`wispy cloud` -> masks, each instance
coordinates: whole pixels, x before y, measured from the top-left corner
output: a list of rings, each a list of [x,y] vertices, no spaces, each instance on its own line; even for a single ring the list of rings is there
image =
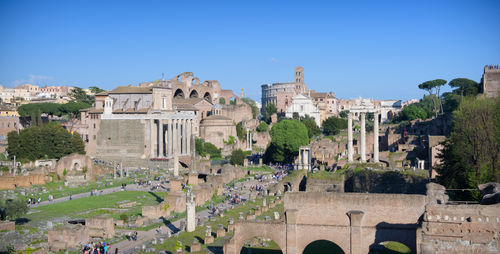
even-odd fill
[[[12,86],[17,86],[23,84],[43,85],[48,84],[46,83],[54,81],[54,78],[49,76],[37,75],[30,74],[28,77],[28,79],[19,79],[12,82]]]
[[[269,60],[269,62],[276,63],[279,61],[274,57],[271,57]]]

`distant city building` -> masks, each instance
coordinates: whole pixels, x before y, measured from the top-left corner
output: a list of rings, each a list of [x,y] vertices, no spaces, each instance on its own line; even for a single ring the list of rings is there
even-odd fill
[[[284,113],[291,102],[290,98],[297,94],[307,93],[307,88],[304,79],[304,68],[299,66],[295,68],[294,78],[294,82],[276,83],[271,84],[273,85],[265,84],[261,86],[262,90],[262,97],[261,99],[263,109],[270,103],[275,104],[277,108],[279,113]]]
[[[7,147],[7,136],[9,132],[14,131],[18,131],[20,127],[19,120],[19,116],[15,108],[3,105],[0,105],[0,153],[6,152],[5,151]]]

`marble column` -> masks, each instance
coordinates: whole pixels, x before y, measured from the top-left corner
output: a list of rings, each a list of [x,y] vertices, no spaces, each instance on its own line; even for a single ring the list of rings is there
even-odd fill
[[[188,119],[190,120],[187,120],[187,124],[186,139],[186,154],[190,154],[191,152],[191,139],[192,125],[192,120]]]
[[[187,129],[188,121],[189,120],[185,119],[183,121],[183,152],[184,150],[183,154],[188,154],[187,146],[188,140],[188,133]]]
[[[365,125],[366,119],[366,114],[365,112],[361,112],[361,140],[360,145],[361,145],[360,149],[361,157],[361,162],[366,162],[366,129]]]
[[[376,112],[374,114],[374,128],[373,147],[373,156],[374,162],[379,162],[379,121],[379,114],[380,113]]]
[[[177,120],[175,119],[171,121],[173,122],[172,125],[172,155],[174,155],[178,153],[177,146],[178,139],[177,138],[177,127],[176,129]]]
[[[250,136],[249,132],[249,128],[246,128],[246,150],[249,150],[249,136]]]
[[[149,158],[154,158],[154,119],[150,119],[150,153]]]
[[[353,139],[352,122],[352,114],[350,111],[348,114],[348,162],[353,162]]]
[[[158,154],[159,153],[158,157],[161,158],[163,158],[164,139],[163,137],[164,135],[163,120],[159,119],[158,121],[159,127],[159,134],[158,138],[159,150]]]
[[[182,153],[181,148],[181,132],[182,124],[180,119],[178,119],[177,122],[176,132],[177,138],[177,154],[181,154]]]
[[[173,138],[172,123],[172,119],[168,119],[168,139],[167,143],[168,149],[168,157],[171,158],[172,156],[172,148]]]

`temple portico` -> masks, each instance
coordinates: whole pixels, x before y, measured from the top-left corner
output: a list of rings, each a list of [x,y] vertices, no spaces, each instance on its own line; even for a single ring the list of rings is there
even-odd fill
[[[184,114],[151,114],[149,119],[150,129],[150,151],[149,158],[173,158],[174,154],[175,153],[180,156],[190,155],[191,148],[190,137],[193,135],[192,130],[193,130],[194,118],[192,115]]]
[[[367,162],[366,155],[366,113],[374,113],[374,124],[373,147],[373,162],[379,162],[379,146],[378,142],[379,130],[379,109],[375,107],[374,103],[368,99],[357,99],[356,104],[352,106],[348,115],[348,162],[353,162],[353,153],[354,155],[353,147],[353,143],[352,122],[353,114],[359,113],[360,121],[360,152],[361,162]]]

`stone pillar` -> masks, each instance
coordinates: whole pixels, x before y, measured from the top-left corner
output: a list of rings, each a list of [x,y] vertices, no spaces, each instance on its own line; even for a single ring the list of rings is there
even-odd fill
[[[178,177],[179,175],[179,162],[178,153],[174,153],[173,158],[173,163],[174,177]]]
[[[361,157],[361,162],[366,162],[366,129],[365,125],[366,119],[366,114],[365,112],[361,112],[361,138],[360,145],[361,145],[360,149]]]
[[[249,150],[249,137],[250,139],[249,134],[249,129],[247,126],[246,131],[246,150]]]
[[[348,162],[353,162],[353,139],[352,122],[352,114],[350,111],[348,114]]]
[[[374,114],[374,127],[373,146],[373,161],[375,162],[379,162],[379,114],[380,113],[376,112]]]
[[[179,118],[177,121],[176,119],[177,125],[176,129],[177,141],[177,154],[181,154],[182,153],[181,148],[181,130],[182,126],[181,121]]]
[[[150,153],[149,158],[154,158],[154,134],[153,136],[154,130],[154,119],[150,119]]]
[[[123,169],[122,162],[120,162],[120,178],[123,178]]]
[[[194,199],[194,195],[192,191],[191,187],[188,187],[186,194],[186,226],[187,224],[186,231],[188,232],[192,232],[195,230],[196,226],[196,218],[195,209],[196,205]]]
[[[164,141],[163,137],[164,135],[163,122],[160,118],[158,121],[159,126],[158,130],[159,128],[158,134],[159,132],[158,141],[159,146],[158,153],[159,154],[158,156],[159,158],[163,158],[164,157],[163,155]]]
[[[177,136],[177,130],[176,126],[177,124],[177,120],[174,119],[173,121],[172,128],[172,153],[174,156],[178,153],[177,146],[178,139]]]
[[[189,120],[185,119],[183,121],[183,132],[182,130],[183,138],[183,154],[188,154],[187,146],[188,140],[187,129],[188,121]]]
[[[360,211],[350,211],[346,214],[349,216],[350,222],[350,242],[349,253],[351,254],[362,253],[363,240],[362,237],[362,221],[364,214],[364,212]]]
[[[171,158],[172,158],[172,150],[173,136],[172,123],[172,119],[168,119],[168,142],[167,140],[168,147],[168,157]]]
[[[186,154],[191,154],[191,138],[192,124],[192,120],[188,119],[187,122],[186,132],[186,136],[185,141],[186,139]]]

